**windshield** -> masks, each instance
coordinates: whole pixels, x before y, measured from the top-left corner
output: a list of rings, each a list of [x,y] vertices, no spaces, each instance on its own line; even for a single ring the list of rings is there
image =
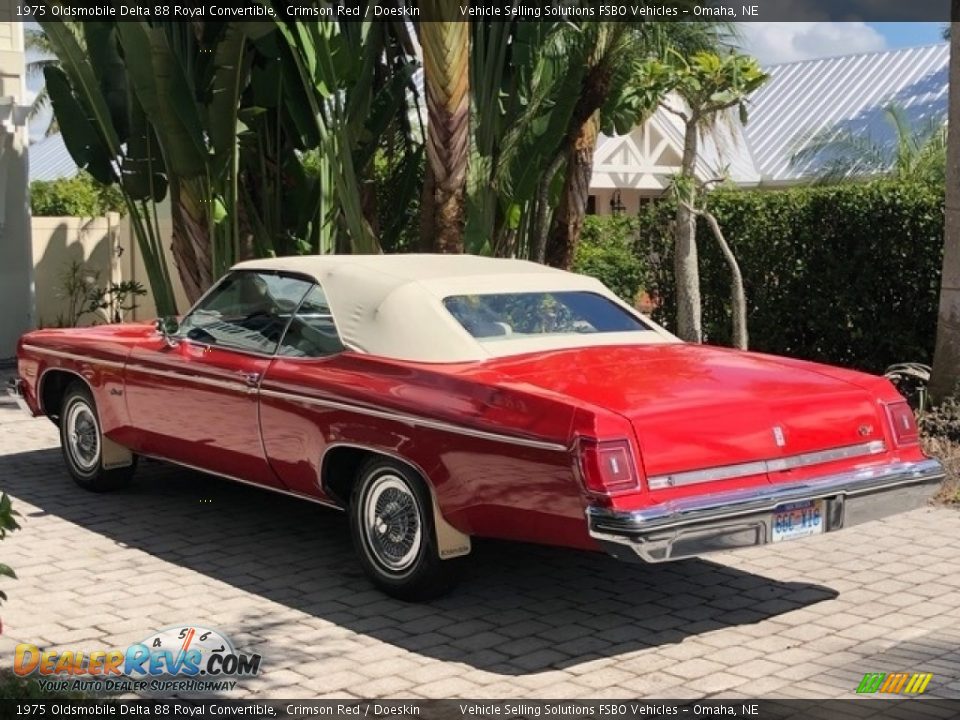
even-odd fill
[[[449,296],[443,300],[444,307],[473,337],[481,341],[498,341],[534,336],[649,331],[653,330],[641,320],[602,295],[584,291],[558,291],[552,292],[500,293]]]

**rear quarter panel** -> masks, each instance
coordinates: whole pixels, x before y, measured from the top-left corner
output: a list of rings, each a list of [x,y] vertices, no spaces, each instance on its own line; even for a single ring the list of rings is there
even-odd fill
[[[315,492],[325,451],[343,445],[373,449],[408,461],[426,475],[445,518],[458,529],[470,535],[589,548],[596,547],[587,534],[584,518],[585,495],[573,469],[570,445],[574,408],[565,401],[501,382],[499,378],[465,366],[433,366],[372,358],[348,352],[322,360],[278,359],[271,365],[262,387],[261,421],[267,453],[275,470],[294,491]]]

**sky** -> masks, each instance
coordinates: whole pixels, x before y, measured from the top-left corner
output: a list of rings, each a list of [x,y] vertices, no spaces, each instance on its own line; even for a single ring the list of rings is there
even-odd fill
[[[751,22],[740,24],[743,49],[754,55],[764,64],[769,64],[848,54],[922,45],[942,42],[942,33],[946,23],[931,23],[793,22],[773,23]]]

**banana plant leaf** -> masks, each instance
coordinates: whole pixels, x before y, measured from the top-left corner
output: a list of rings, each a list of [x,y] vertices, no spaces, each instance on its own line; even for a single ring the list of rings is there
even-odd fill
[[[160,202],[167,194],[167,181],[164,164],[154,130],[139,103],[135,101],[129,105],[129,135],[126,146],[126,152],[120,163],[121,184],[134,200]]]
[[[112,123],[120,139],[125,139],[128,131],[127,125],[128,87],[123,59],[119,55],[116,23],[104,21],[88,21],[83,24],[83,31],[91,65],[98,79],[100,90],[106,103]]]
[[[90,122],[101,135],[104,145],[111,158],[120,154],[121,138],[112,122],[109,106],[100,89],[100,81],[89,59],[88,53],[80,44],[71,24],[64,23],[59,20],[47,20],[39,22],[55,51],[63,73],[69,80],[69,85],[75,88],[76,97],[83,98],[87,107],[84,112]],[[51,0],[41,0],[49,16],[53,16],[53,7],[60,4]]]
[[[193,178],[204,174],[208,168],[206,163],[208,152],[204,138],[203,126],[195,98],[190,95],[191,85],[179,61],[174,55],[162,29],[150,26],[143,22],[124,22],[116,24],[125,54],[127,70],[137,97],[155,129],[169,172],[184,178]]]
[[[74,93],[65,72],[55,65],[48,65],[44,70],[45,83],[53,107],[60,124],[63,141],[75,163],[80,167],[86,170],[96,179],[105,184],[111,184],[117,180],[112,161],[114,156],[104,142],[101,134],[78,97]]]

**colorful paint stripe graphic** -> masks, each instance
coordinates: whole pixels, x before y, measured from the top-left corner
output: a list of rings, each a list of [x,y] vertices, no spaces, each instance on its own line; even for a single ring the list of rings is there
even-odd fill
[[[925,691],[933,676],[931,673],[915,673],[899,672],[897,673],[866,673],[855,692],[862,694],[886,693],[891,694],[920,694]]]

